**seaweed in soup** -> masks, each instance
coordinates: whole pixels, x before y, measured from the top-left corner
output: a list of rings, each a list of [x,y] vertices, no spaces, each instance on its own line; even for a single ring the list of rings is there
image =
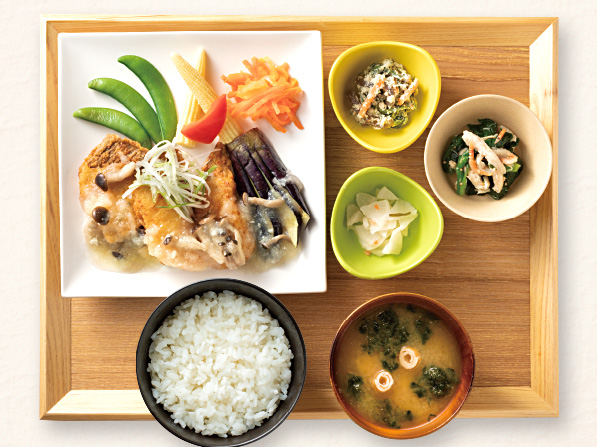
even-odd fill
[[[420,334],[422,344],[425,345],[427,341],[428,341],[432,334],[432,330],[430,326],[435,322],[439,320],[438,317],[430,313],[426,313],[416,320],[415,325],[416,331]]]
[[[378,403],[373,410],[373,417],[378,421],[392,428],[401,428],[400,422],[413,421],[413,415],[410,410],[402,411],[396,406],[392,405],[392,403],[388,398]]]
[[[399,352],[401,347],[408,341],[410,334],[404,325],[401,325],[397,314],[393,309],[389,308],[380,312],[374,317],[365,318],[360,324],[359,329],[360,333],[366,335],[366,343],[362,345],[362,349],[370,355],[377,352],[381,353],[384,357],[381,361],[382,367],[391,373],[398,368],[396,357]]]
[[[434,365],[423,367],[422,374],[417,383],[412,382],[410,386],[414,393],[420,398],[427,396],[429,400],[432,397],[438,399],[448,395],[459,382],[459,380],[455,372],[452,368],[441,368]]]
[[[362,377],[357,375],[349,374],[347,382],[347,390],[355,399],[359,400],[364,386],[364,382]]]

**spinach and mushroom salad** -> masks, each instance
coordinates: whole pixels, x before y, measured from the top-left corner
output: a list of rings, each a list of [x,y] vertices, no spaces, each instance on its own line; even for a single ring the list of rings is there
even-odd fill
[[[359,123],[370,126],[376,129],[399,128],[408,123],[409,113],[417,109],[416,95],[419,87],[419,81],[406,71],[403,66],[392,59],[388,58],[380,62],[373,63],[357,76],[355,80],[356,91],[347,92],[348,97],[351,104],[351,113]]]
[[[462,372],[462,361],[459,347],[452,333],[441,319],[423,308],[409,304],[390,304],[376,309],[351,323],[344,334],[334,361],[336,382],[347,403],[363,417],[381,426],[393,428],[407,428],[425,423],[442,412],[451,399],[459,383]]]
[[[523,163],[519,156],[515,153],[515,149],[519,142],[518,138],[510,130],[490,119],[478,119],[479,124],[468,124],[468,130],[454,136],[448,143],[442,161],[442,168],[446,174],[456,174],[455,188],[458,195],[489,195],[496,200],[502,199],[523,170]]]

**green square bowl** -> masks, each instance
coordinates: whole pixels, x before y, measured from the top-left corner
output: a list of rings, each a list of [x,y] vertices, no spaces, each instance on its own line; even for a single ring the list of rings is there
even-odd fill
[[[356,172],[347,179],[338,193],[332,212],[330,228],[331,240],[334,253],[338,261],[345,270],[357,277],[367,279],[381,279],[399,275],[419,265],[433,253],[442,238],[444,225],[442,214],[437,204],[428,192],[412,179],[394,170],[381,167],[369,167]],[[349,203],[354,203],[357,192],[374,193],[375,189],[387,186],[398,197],[411,203],[418,210],[418,217],[410,224],[408,236],[404,238],[402,252],[398,255],[385,255],[381,257],[365,254],[365,250],[361,247],[355,233],[346,228],[346,209]]]

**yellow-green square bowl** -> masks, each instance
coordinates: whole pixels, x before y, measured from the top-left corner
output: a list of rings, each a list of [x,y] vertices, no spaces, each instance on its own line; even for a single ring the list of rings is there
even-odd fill
[[[328,86],[331,102],[336,115],[342,126],[355,141],[366,148],[379,153],[393,153],[408,148],[424,131],[429,124],[438,105],[441,89],[441,75],[437,64],[427,51],[417,46],[405,43],[388,41],[382,41],[362,44],[351,48],[342,53],[333,64],[329,75]],[[407,72],[420,80],[417,96],[418,109],[410,113],[409,123],[397,129],[377,129],[358,123],[350,112],[350,102],[345,93],[355,89],[355,77],[373,63],[390,58],[403,65]]]
[[[412,179],[394,170],[382,167],[369,167],[356,172],[347,179],[338,193],[332,212],[330,227],[330,235],[334,253],[338,261],[345,270],[357,277],[367,279],[381,279],[399,275],[419,265],[432,254],[440,242],[443,234],[444,223],[442,214],[437,204],[428,192]],[[401,199],[408,201],[418,210],[418,217],[410,224],[408,236],[404,238],[402,250],[399,255],[385,255],[381,257],[366,254],[354,232],[346,228],[346,209],[349,203],[356,203],[355,196],[360,192],[374,194],[375,189],[385,186]]]

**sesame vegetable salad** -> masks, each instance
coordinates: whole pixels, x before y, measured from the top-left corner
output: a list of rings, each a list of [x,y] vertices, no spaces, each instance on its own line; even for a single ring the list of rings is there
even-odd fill
[[[351,113],[359,123],[370,126],[376,129],[398,128],[407,124],[410,112],[417,109],[417,101],[415,97],[418,91],[419,81],[407,72],[402,65],[389,58],[372,64],[355,78],[356,91],[347,92],[351,105]]]

